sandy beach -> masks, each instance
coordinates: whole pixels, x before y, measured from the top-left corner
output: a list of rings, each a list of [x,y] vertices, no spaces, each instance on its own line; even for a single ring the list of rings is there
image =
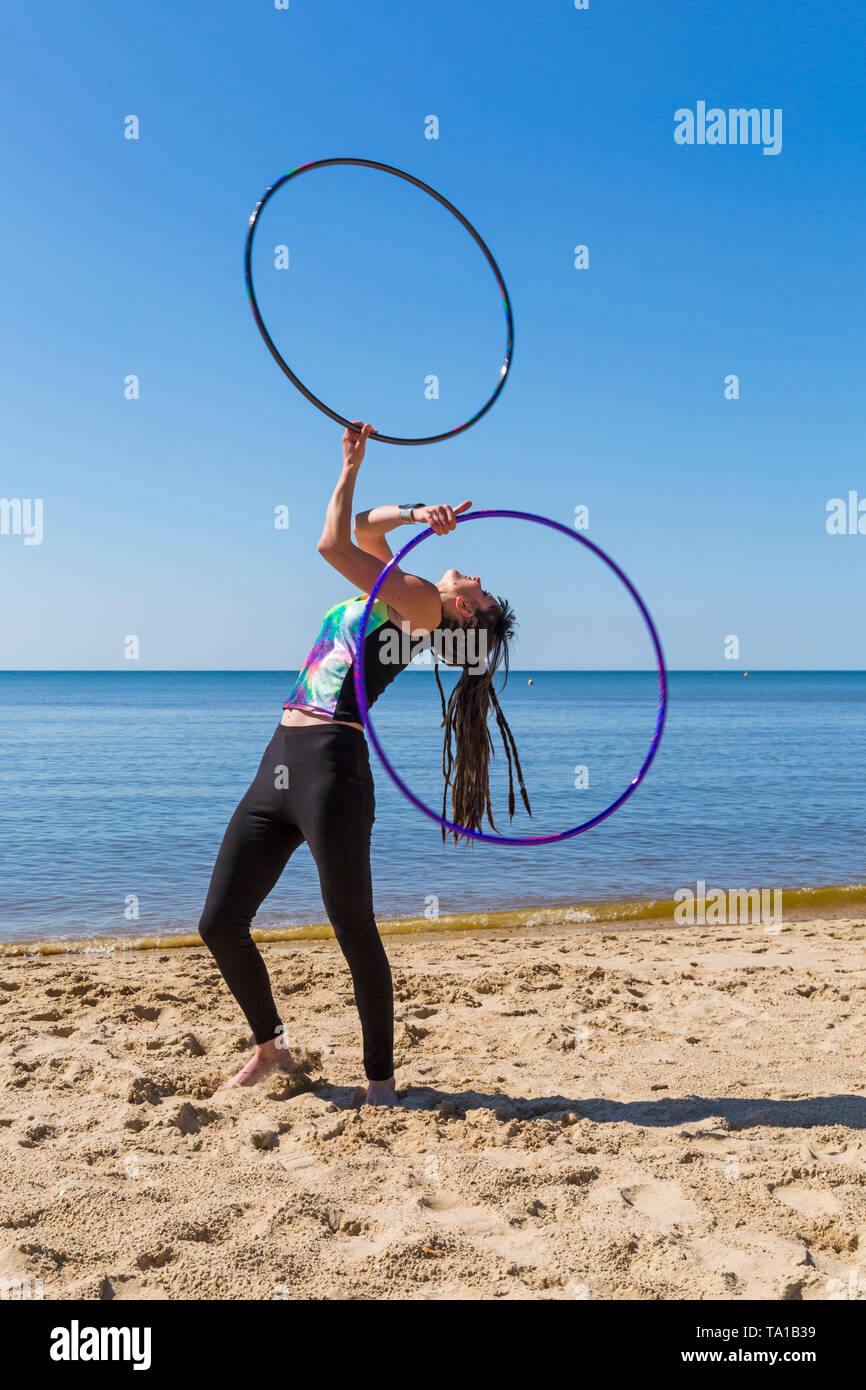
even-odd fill
[[[46,1299],[816,1299],[866,1297],[866,1087],[863,1019],[865,922],[826,919],[785,923],[776,931],[751,926],[578,931],[567,928],[387,938],[397,998],[398,1109],[359,1109],[359,1029],[346,968],[333,940],[264,948],[291,1042],[301,1048],[299,1072],[246,1090],[216,1090],[250,1048],[246,1025],[203,948],[9,957],[0,961],[2,1212],[0,1275],[5,1290],[29,1279]]]

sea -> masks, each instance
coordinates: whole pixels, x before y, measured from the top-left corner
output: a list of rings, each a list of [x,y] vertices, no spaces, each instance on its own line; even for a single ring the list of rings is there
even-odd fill
[[[372,710],[374,730],[389,763],[432,814],[417,810],[370,748],[376,791],[372,860],[376,915],[383,932],[498,927],[554,920],[572,924],[642,920],[668,916],[685,891],[777,891],[787,910],[833,911],[866,900],[866,672],[740,671],[670,672],[664,734],[646,777],[616,812],[586,831],[552,844],[442,841],[441,705],[431,669],[410,669],[392,684]],[[296,672],[123,672],[0,672],[0,951],[54,951],[76,944],[96,949],[193,943],[216,851],[232,811],[252,779]],[[512,671],[500,700],[519,750],[532,811],[508,812],[507,764],[496,725],[492,724],[494,836],[560,835],[597,816],[630,786],[648,754],[660,697],[654,672]],[[266,940],[312,937],[328,933],[314,862],[302,845],[254,922]]]

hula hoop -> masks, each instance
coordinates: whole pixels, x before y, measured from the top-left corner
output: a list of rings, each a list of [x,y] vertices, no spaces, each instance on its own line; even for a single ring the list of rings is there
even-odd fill
[[[381,746],[370,717],[364,678],[364,642],[369,617],[378,593],[391,570],[411,551],[434,532],[428,526],[405,545],[384,567],[372,588],[361,620],[355,664],[354,679],[359,711],[377,755],[394,782],[416,808],[451,832],[492,843],[508,845],[547,844],[567,840],[592,828],[611,816],[636,790],[645,776],[656,754],[664,726],[667,690],[666,670],[659,637],[649,611],[636,588],[616,563],[599,547],[575,531],[558,522],[538,515],[512,510],[485,509],[456,517],[458,524],[477,519],[502,517],[534,522],[559,531],[593,552],[621,580],[639,608],[653,644],[658,669],[659,699],[656,721],[648,752],[639,771],[626,788],[605,810],[569,830],[551,835],[514,837],[496,835],[459,826],[432,810],[414,794],[391,765]]]
[[[287,173],[268,189],[251,215],[245,250],[245,281],[254,318],[268,348],[281,370],[305,397],[323,413],[346,428],[356,428],[353,423],[326,405],[306,386],[289,366],[278,350],[263,321],[253,284],[251,259],[254,235],[260,215],[271,197],[289,181],[310,170],[335,165],[352,165],[375,169],[398,177],[427,193],[451,213],[469,233],[482,251],[494,275],[502,297],[507,333],[505,356],[495,389],[480,410],[452,430],[423,438],[407,438],[372,432],[370,437],[382,443],[397,445],[424,445],[443,441],[457,436],[479,420],[489,411],[503,389],[510,369],[514,343],[514,327],[511,303],[503,277],[489,248],[469,221],[445,198],[431,187],[410,174],[383,163],[357,158],[329,158],[305,164]]]

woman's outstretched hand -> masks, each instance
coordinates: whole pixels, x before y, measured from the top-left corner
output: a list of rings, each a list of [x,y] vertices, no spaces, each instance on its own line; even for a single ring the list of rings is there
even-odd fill
[[[426,505],[418,506],[413,509],[413,518],[416,522],[427,523],[436,535],[443,535],[456,529],[456,517],[472,507],[471,501],[467,501],[455,508],[446,504]]]
[[[369,424],[362,424],[361,420],[353,422],[356,429],[346,428],[342,438],[344,466],[352,468],[358,468],[364,459],[367,440],[375,427]]]

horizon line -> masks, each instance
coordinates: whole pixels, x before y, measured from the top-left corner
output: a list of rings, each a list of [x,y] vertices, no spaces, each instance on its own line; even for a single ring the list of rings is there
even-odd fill
[[[233,674],[281,675],[296,673],[303,667],[227,668],[196,667],[192,668],[142,668],[129,665],[122,667],[82,668],[0,668],[0,675],[37,675],[121,674],[138,675]],[[856,674],[866,672],[866,667],[789,668],[785,667],[668,667],[667,674],[719,674],[744,676],[754,674]],[[559,674],[658,674],[655,666],[612,668],[570,668],[537,666],[533,667],[511,667],[510,675]],[[410,666],[403,669],[414,675],[432,672],[432,666]],[[447,674],[460,668],[443,665],[439,668]]]

